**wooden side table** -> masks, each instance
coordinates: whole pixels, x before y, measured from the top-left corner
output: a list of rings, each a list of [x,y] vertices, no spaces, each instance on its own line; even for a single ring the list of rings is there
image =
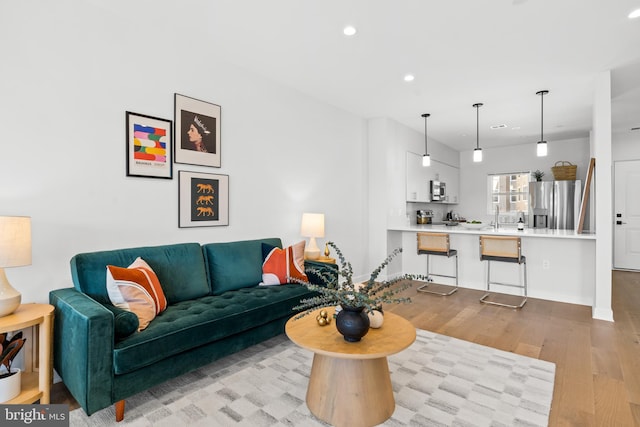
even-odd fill
[[[335,258],[329,257],[323,255],[316,259],[309,259],[305,258],[305,261],[311,261],[325,263],[332,264],[336,264],[336,262]]]
[[[307,316],[300,319],[290,318],[285,326],[285,333],[296,345],[315,352],[307,391],[306,402],[311,412],[318,418],[336,426],[371,426],[379,424],[390,418],[395,409],[395,401],[388,367],[387,356],[401,351],[408,347],[416,340],[416,329],[408,320],[389,312],[384,313],[384,325],[378,329],[372,329],[357,343],[346,342],[343,337],[336,329],[334,322],[324,327],[317,326],[316,317],[320,308]],[[332,315],[333,309],[325,309]]]
[[[0,402],[4,404],[30,404],[39,400],[41,404],[50,404],[50,391],[53,377],[52,348],[54,306],[47,304],[22,304],[11,314],[0,318],[0,333],[14,331],[32,327],[34,332],[31,338],[38,336],[38,340],[34,338],[30,346],[28,340],[23,351],[28,347],[33,349],[36,342],[38,351],[32,356],[25,354],[25,370],[22,374],[22,391],[18,396],[6,402]]]

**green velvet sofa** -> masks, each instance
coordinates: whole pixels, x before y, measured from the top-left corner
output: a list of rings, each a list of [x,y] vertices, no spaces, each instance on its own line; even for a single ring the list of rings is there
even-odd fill
[[[117,421],[124,416],[124,399],[158,384],[284,332],[284,323],[295,313],[291,310],[301,299],[313,295],[303,285],[258,286],[262,273],[262,243],[283,247],[279,238],[208,244],[189,243],[78,254],[71,259],[71,270],[74,287],[50,291],[50,302],[55,308],[54,335],[54,367],[73,396],[88,415],[115,403]],[[142,257],[156,273],[167,298],[168,308],[154,319],[147,329],[122,338],[118,334],[124,316],[110,304],[106,289],[106,265],[128,266],[138,257]],[[306,261],[304,267],[312,280],[317,269],[329,268],[327,264]]]

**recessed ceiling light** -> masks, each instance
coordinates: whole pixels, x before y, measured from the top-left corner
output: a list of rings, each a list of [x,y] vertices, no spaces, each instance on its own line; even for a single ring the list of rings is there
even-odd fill
[[[640,9],[637,9],[633,11],[628,15],[628,18],[632,19],[640,17]]]
[[[498,129],[502,129],[507,127],[507,125],[505,124],[501,124],[497,125],[494,125],[490,126],[490,129],[494,130]]]
[[[410,82],[414,81],[415,77],[415,76],[411,74],[408,74],[404,76],[404,81],[406,82]]]
[[[351,36],[355,35],[357,31],[355,27],[351,26],[347,26],[343,29],[343,33],[347,36]]]

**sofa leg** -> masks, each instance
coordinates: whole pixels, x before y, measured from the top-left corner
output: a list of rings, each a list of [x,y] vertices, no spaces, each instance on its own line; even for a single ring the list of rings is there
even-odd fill
[[[125,400],[121,400],[117,402],[114,404],[115,408],[116,422],[119,422],[123,420],[124,416],[125,404]]]

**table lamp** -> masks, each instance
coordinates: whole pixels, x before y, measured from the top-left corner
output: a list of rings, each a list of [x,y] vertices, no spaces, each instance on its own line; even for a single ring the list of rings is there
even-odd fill
[[[0,216],[0,318],[10,314],[20,305],[21,299],[21,294],[12,287],[7,278],[4,269],[6,267],[15,267],[29,265],[31,264],[31,221],[30,217],[20,217]]]
[[[306,245],[304,255],[305,259],[315,260],[320,257],[320,250],[316,242],[316,237],[324,237],[324,214],[316,213],[303,213],[301,225],[301,235],[310,238],[308,245]]]

